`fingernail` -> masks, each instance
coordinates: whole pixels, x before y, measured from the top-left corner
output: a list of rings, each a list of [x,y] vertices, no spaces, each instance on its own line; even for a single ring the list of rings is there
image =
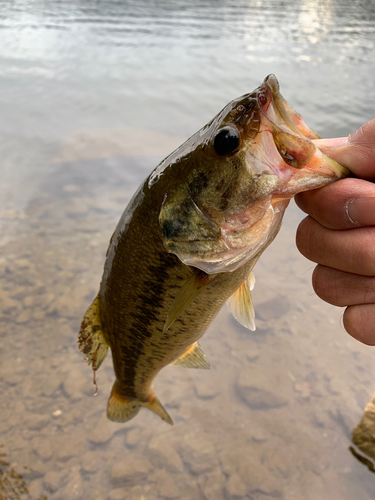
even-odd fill
[[[363,198],[359,198],[348,201],[346,207],[346,212],[348,217],[352,223],[358,226],[370,226],[375,225],[375,197],[365,197]]]
[[[313,141],[318,148],[335,148],[345,146],[347,143],[348,137],[339,137],[341,138],[321,139],[315,140]]]

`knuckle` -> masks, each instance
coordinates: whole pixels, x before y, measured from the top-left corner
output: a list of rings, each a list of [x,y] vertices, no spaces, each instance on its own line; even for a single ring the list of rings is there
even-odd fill
[[[308,215],[299,225],[297,231],[296,240],[297,248],[304,256],[310,260],[316,261],[319,253],[319,235],[321,231],[321,226]]]
[[[339,306],[347,305],[345,296],[342,296],[342,292],[343,288],[342,283],[346,273],[341,272],[319,264],[315,269],[312,276],[312,284],[315,292],[319,298],[332,305]]]
[[[369,276],[375,276],[375,228],[365,228],[367,229],[361,230],[362,236],[358,241],[359,243],[357,249],[357,251],[353,253],[352,259],[354,268],[358,268],[362,274]]]

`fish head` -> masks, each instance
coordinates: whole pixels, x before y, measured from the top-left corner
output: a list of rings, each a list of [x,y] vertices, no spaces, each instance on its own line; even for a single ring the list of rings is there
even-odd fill
[[[176,153],[180,167],[175,182],[170,185],[165,195],[159,219],[165,248],[179,257],[184,264],[196,267],[209,274],[234,271],[263,251],[276,235],[281,224],[283,214],[291,198],[299,192],[324,186],[350,173],[330,158],[321,153],[311,140],[320,137],[306,126],[301,116],[290,107],[280,94],[278,81],[274,75],[269,75],[256,90],[229,103],[213,120],[186,142],[184,155],[184,145]]]

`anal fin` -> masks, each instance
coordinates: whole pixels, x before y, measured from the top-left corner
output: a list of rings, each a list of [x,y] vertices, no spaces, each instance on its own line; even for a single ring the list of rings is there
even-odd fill
[[[172,363],[173,365],[187,368],[210,369],[210,364],[207,359],[200,345],[196,341],[187,349],[185,353]]]
[[[98,295],[87,310],[84,316],[81,326],[77,342],[80,350],[85,356],[85,358],[89,365],[92,365],[93,370],[97,370],[101,365],[107,354],[109,347],[104,334],[100,318],[100,300]]]
[[[255,279],[252,271],[248,277],[240,286],[228,300],[227,303],[229,309],[237,321],[247,328],[253,331],[256,329],[255,322],[255,313],[251,295],[251,291],[254,287]]]

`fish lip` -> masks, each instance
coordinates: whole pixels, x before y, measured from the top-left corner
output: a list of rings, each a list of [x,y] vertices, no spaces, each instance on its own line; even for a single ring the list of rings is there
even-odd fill
[[[262,85],[260,86],[263,87],[268,88],[271,92],[274,99],[278,97],[280,94],[280,86],[278,81],[275,75],[273,74],[269,74],[264,80]]]
[[[268,95],[271,94],[272,99],[270,101],[267,107],[264,111],[267,117],[267,112],[272,102],[276,110],[276,111],[287,126],[295,135],[301,136],[308,140],[300,131],[292,120],[289,114],[286,109],[285,109],[280,91],[280,86],[278,80],[274,74],[269,74],[264,80],[263,85],[259,88],[264,88]]]
[[[269,74],[264,80],[261,86],[257,89],[258,103],[260,108],[267,114],[267,112],[272,103],[277,106],[277,111],[281,112],[283,120],[287,114],[284,108],[279,109],[279,103],[281,102],[280,95],[280,86],[278,80],[274,74]],[[260,101],[259,103],[261,94],[265,94],[267,98],[267,103],[264,107]]]

